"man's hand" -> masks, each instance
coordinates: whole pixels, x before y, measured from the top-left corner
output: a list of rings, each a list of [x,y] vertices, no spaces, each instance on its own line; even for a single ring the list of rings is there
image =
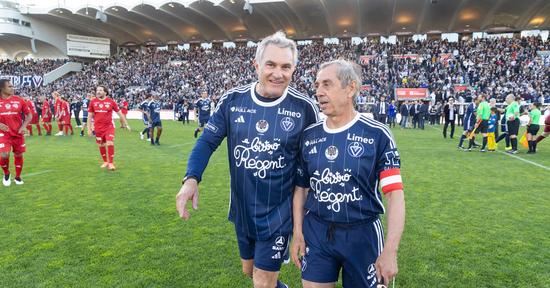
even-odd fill
[[[5,124],[4,123],[0,123],[0,130],[6,132],[10,131],[9,130],[9,127]]]
[[[300,270],[301,268],[301,258],[304,257],[305,253],[306,247],[303,235],[301,231],[294,231],[293,234],[292,238],[291,251],[291,256],[294,263]]]
[[[395,252],[389,251],[389,249],[384,249],[383,251],[376,261],[375,266],[378,282],[387,286],[392,279],[394,278],[398,271],[397,260],[397,253]]]
[[[25,135],[27,132],[27,130],[25,126],[21,126],[18,131],[18,134]]]
[[[192,206],[194,210],[198,210],[198,199],[199,195],[198,190],[198,184],[196,179],[189,178],[185,181],[176,197],[176,206],[180,217],[185,220],[188,220],[191,216],[189,212],[186,207],[187,201],[192,200]]]
[[[88,136],[90,137],[94,136],[93,135],[91,127],[88,127],[87,132]]]

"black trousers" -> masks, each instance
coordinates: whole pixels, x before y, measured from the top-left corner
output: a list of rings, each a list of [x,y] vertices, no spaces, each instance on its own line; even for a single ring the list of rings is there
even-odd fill
[[[387,115],[385,114],[379,114],[378,117],[378,121],[384,124],[386,124]]]
[[[73,110],[75,118],[75,119],[77,126],[81,126],[81,122],[79,117],[80,111],[82,109],[77,109]]]
[[[185,113],[180,114],[182,115],[182,123],[185,124],[185,123],[189,124],[189,112]]]
[[[451,126],[450,137],[451,138],[453,138],[455,129],[455,121],[453,120],[445,120],[445,123],[443,129],[443,135],[446,139],[447,133],[447,129],[449,125]]]

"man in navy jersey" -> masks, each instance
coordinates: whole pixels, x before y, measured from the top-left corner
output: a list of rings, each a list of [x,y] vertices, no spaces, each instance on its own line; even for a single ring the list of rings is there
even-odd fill
[[[201,91],[201,97],[195,104],[196,118],[198,122],[199,127],[195,129],[194,133],[194,137],[197,138],[199,132],[203,131],[203,130],[209,119],[210,118],[212,101],[208,98],[208,93],[205,91]]]
[[[140,133],[140,139],[143,140],[145,135],[146,136],[148,141],[150,139],[149,132],[150,128],[149,127],[149,119],[147,115],[148,113],[149,108],[149,104],[151,101],[151,94],[147,94],[146,98],[139,104],[138,109],[142,114],[143,122],[145,126],[144,130]]]
[[[472,146],[474,146],[474,142],[469,139],[469,143],[471,143],[467,149],[466,149],[462,146],[464,141],[465,140],[471,135],[475,128],[476,118],[476,108],[477,100],[474,99],[471,103],[467,106],[463,121],[463,130],[464,130],[459,141],[458,148],[467,151],[471,151]]]
[[[160,145],[159,140],[162,133],[162,124],[160,116],[161,107],[161,103],[160,103],[158,94],[155,94],[152,101],[148,104],[148,111],[147,115],[149,120],[149,136],[151,141],[151,145]],[[154,134],[155,128],[157,128],[157,133],[155,139]]]
[[[405,221],[405,205],[403,188],[400,172],[400,159],[395,142],[388,127],[357,112],[353,104],[361,88],[361,70],[352,63],[342,59],[321,64],[316,81],[316,93],[322,111],[328,118],[304,129],[300,147],[300,163],[293,203],[294,228],[291,255],[295,264],[302,270],[302,282],[304,287],[334,287],[342,269],[343,287],[375,287],[379,284],[387,285],[397,273],[397,252]],[[385,213],[379,188],[387,199],[388,212],[388,234],[385,243],[379,215]]]
[[[186,208],[186,202],[192,200],[192,207],[197,210],[198,198],[198,185],[211,155],[226,137],[231,179],[229,219],[234,223],[243,272],[253,278],[254,287],[288,287],[277,280],[292,229],[292,198],[298,162],[299,139],[303,130],[318,120],[318,109],[310,98],[301,94],[289,85],[297,63],[297,51],[295,42],[289,39],[280,31],[261,41],[257,48],[254,65],[258,75],[258,81],[229,91],[221,97],[216,108],[191,153],[182,187],[176,198],[177,209],[181,218],[189,220],[190,214]]]
[[[83,113],[83,117],[82,122],[83,124],[81,129],[80,136],[84,136],[84,131],[88,130],[87,129],[88,117],[88,108],[90,101],[94,96],[92,93],[87,93],[86,98],[83,99],[81,108]]]

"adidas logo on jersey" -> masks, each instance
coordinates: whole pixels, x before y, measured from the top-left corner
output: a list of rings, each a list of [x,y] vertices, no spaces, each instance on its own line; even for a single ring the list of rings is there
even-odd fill
[[[281,259],[281,254],[282,253],[278,252],[272,256],[271,259],[276,259],[274,260]]]
[[[316,146],[314,146],[309,152],[309,154],[316,154],[317,152]]]
[[[238,123],[245,123],[245,121],[243,115],[241,115],[233,122]]]

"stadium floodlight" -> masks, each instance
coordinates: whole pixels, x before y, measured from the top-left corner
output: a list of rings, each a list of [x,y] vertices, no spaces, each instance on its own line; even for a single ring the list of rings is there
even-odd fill
[[[253,12],[253,6],[251,5],[249,0],[246,0],[244,5],[243,10],[247,11],[250,14],[254,13]]]

